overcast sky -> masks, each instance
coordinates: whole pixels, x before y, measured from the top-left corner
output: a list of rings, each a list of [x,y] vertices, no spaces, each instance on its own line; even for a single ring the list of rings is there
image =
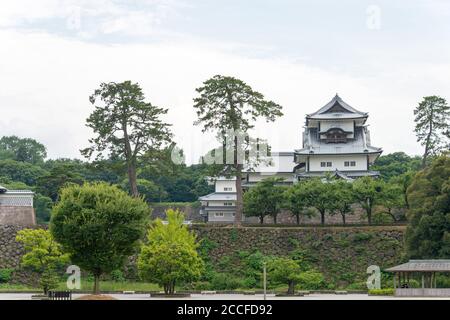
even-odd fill
[[[257,125],[256,135],[267,138],[275,151],[289,151],[301,147],[301,135],[305,114],[314,112],[325,104],[337,93],[349,104],[359,110],[368,112],[372,144],[383,148],[385,154],[396,151],[404,151],[409,154],[421,154],[421,149],[413,132],[413,109],[424,95],[440,95],[450,100],[450,0],[366,1],[231,0],[144,0],[140,1],[90,0],[0,0],[0,135],[15,135],[34,138],[47,145],[49,157],[80,157],[79,149],[86,147],[91,134],[84,121],[93,109],[87,98],[102,82],[131,80],[141,85],[150,102],[170,109],[166,121],[172,123],[176,141],[185,151],[188,162],[195,161],[215,144],[211,135],[202,135],[200,129],[193,126],[195,115],[192,105],[196,87],[215,74],[231,75],[240,78],[272,100],[283,106],[284,116],[274,123]]]

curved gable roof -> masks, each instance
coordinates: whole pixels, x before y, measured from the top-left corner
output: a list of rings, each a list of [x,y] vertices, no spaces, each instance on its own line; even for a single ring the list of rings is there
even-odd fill
[[[354,108],[349,105],[344,101],[336,94],[334,98],[324,106],[317,111],[311,114],[307,114],[307,118],[327,119],[332,118],[357,118],[366,117],[369,115],[365,112],[361,112]]]

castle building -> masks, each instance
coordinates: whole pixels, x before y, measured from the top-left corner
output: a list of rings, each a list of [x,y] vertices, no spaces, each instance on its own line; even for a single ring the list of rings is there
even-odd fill
[[[224,222],[228,223],[234,221],[236,206],[236,187],[235,178],[229,178],[223,176],[212,178],[208,182],[215,185],[215,192],[198,198],[201,203],[201,209],[200,214],[204,217],[207,222]],[[253,186],[260,181],[266,178],[272,177],[283,178],[282,184],[292,184],[296,178],[293,169],[295,166],[293,152],[273,152],[270,157],[270,163],[266,163],[262,164],[250,171],[245,172],[243,175],[242,187],[245,190]]]
[[[331,173],[345,179],[350,180],[364,176],[376,177],[380,173],[370,170],[370,166],[382,152],[381,148],[371,146],[370,135],[367,124],[368,113],[359,111],[350,106],[337,95],[330,102],[316,112],[307,115],[303,137],[302,149],[295,150],[295,160],[297,164],[295,171],[298,179],[312,177],[323,176],[327,173]]]
[[[378,172],[370,170],[370,166],[378,157],[382,153],[382,149],[372,146],[370,140],[370,135],[367,125],[368,113],[359,111],[348,105],[337,94],[330,102],[315,112],[307,115],[302,140],[302,148],[291,152],[273,152],[270,156],[270,163],[262,165],[244,174],[242,184],[244,191],[264,179],[270,177],[283,178],[283,184],[293,184],[300,180],[316,177],[323,177],[330,175],[349,181],[365,176],[378,177]],[[215,192],[199,198],[201,205],[201,213],[207,222],[216,223],[230,223],[234,221],[236,202],[235,178],[218,177],[211,179],[210,183],[215,184]]]
[[[35,225],[36,223],[35,212],[33,206],[33,202],[34,192],[27,190],[10,190],[0,185],[0,224],[21,225]]]

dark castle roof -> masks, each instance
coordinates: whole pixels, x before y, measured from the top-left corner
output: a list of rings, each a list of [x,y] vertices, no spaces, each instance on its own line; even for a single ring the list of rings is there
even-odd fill
[[[349,105],[344,101],[336,94],[334,98],[324,106],[317,111],[311,114],[307,114],[307,119],[346,119],[367,118],[369,113],[359,111]]]

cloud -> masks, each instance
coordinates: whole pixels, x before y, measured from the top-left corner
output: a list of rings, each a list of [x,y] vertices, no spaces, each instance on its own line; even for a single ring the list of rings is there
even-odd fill
[[[102,35],[143,36],[154,34],[158,31],[162,31],[159,27],[169,17],[176,16],[178,8],[188,6],[180,0],[145,0],[137,1],[103,0],[19,0],[3,3],[0,13],[0,27],[40,30],[61,34],[81,36],[85,39],[91,39]]]
[[[358,76],[312,67],[303,61],[269,58],[251,58],[240,55],[231,48],[224,50],[208,42],[182,41],[147,44],[99,44],[38,32],[22,32],[11,30],[0,30],[0,71],[0,125],[3,135],[13,134],[35,138],[47,145],[50,157],[80,157],[78,150],[87,146],[87,141],[91,133],[84,123],[92,108],[87,98],[102,82],[130,80],[140,83],[149,101],[170,109],[166,120],[172,124],[176,140],[186,152],[188,161],[195,161],[215,144],[213,135],[202,135],[200,128],[192,126],[195,116],[191,103],[196,89],[203,81],[216,74],[232,75],[241,78],[257,90],[284,106],[284,117],[271,124],[259,123],[256,129],[258,135],[268,139],[274,150],[292,150],[301,146],[301,133],[305,114],[313,112],[328,102],[337,91],[344,100],[356,108],[370,113],[369,121],[371,130],[372,143],[388,152],[403,150],[411,154],[419,154],[420,150],[413,133],[413,109],[423,95],[440,94],[449,97],[448,75],[450,71],[450,64],[410,64],[386,61],[384,68],[377,73],[367,76]]]

